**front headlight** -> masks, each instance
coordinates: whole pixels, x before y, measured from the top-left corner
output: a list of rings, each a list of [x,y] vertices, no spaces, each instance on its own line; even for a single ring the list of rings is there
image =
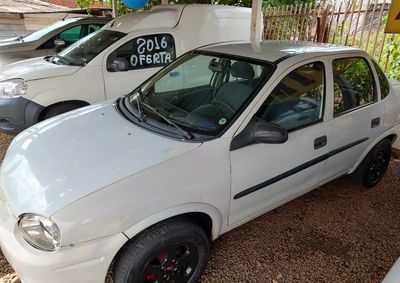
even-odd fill
[[[60,245],[60,232],[58,226],[51,220],[47,218],[37,215],[28,213],[21,215],[18,224],[19,229],[22,233],[23,238],[31,245],[36,248],[45,251],[55,251],[59,249]]]
[[[0,98],[13,98],[22,96],[26,94],[27,92],[27,83],[22,79],[11,79],[13,80],[8,80],[0,82]]]

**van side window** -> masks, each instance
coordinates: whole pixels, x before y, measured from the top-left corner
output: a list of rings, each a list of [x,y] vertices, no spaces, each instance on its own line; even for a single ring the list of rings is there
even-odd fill
[[[345,113],[376,101],[377,99],[375,83],[371,69],[368,63],[364,58],[358,57],[338,59],[333,61],[334,89],[334,115],[336,116]]]
[[[382,99],[386,98],[389,94],[390,88],[389,83],[384,73],[379,65],[375,62],[374,63],[374,64],[378,77],[380,83],[381,95],[381,99]]]
[[[111,72],[116,72],[133,70],[149,68],[162,67],[170,63],[175,60],[176,56],[175,44],[173,36],[169,34],[156,34],[152,35],[149,35],[138,37],[122,45],[109,56],[107,62],[107,70]]]
[[[325,82],[324,69],[324,64],[321,62],[316,62],[307,64],[295,69],[286,76],[280,82],[269,95],[264,103],[255,115],[257,120],[271,123],[279,125],[290,131],[314,124],[318,122],[322,121],[323,117],[325,90],[324,86]]]

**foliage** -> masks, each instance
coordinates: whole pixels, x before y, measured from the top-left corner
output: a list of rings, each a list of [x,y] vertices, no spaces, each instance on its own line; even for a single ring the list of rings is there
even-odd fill
[[[388,77],[392,78],[393,79],[400,80],[400,34],[396,34],[398,35],[394,35],[390,38],[387,38],[386,44],[387,48],[387,54],[386,58],[387,64],[387,70],[386,70]]]
[[[286,5],[304,4],[309,3],[314,3],[318,2],[315,0],[263,0],[263,6],[267,7],[268,6],[273,6],[271,7]],[[322,1],[318,1],[319,2],[324,2]],[[250,5],[251,7],[251,4]]]

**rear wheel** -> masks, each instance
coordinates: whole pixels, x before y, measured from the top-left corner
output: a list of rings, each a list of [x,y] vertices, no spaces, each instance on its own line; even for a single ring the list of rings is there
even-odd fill
[[[391,142],[385,139],[379,142],[367,155],[357,169],[353,174],[353,181],[357,184],[362,186],[366,188],[371,188],[378,184],[384,175],[388,167],[390,161],[391,155]]]
[[[144,231],[126,245],[119,253],[116,258],[113,275],[115,283],[134,283],[139,282],[143,283],[162,282],[197,282],[199,279],[206,265],[209,254],[209,241],[203,229],[197,224],[191,220],[186,218],[177,218],[160,223]]]

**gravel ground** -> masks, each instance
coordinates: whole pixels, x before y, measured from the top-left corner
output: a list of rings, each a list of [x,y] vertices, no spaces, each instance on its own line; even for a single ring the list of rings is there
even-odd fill
[[[365,192],[353,186],[348,177],[341,178],[309,193],[258,218],[222,236],[212,244],[212,254],[201,282],[375,282],[380,282],[400,254],[400,187],[399,172],[400,160],[393,159],[386,175],[381,183],[375,189]],[[15,274],[0,252],[0,283],[13,281]],[[0,134],[0,161],[12,137]]]

